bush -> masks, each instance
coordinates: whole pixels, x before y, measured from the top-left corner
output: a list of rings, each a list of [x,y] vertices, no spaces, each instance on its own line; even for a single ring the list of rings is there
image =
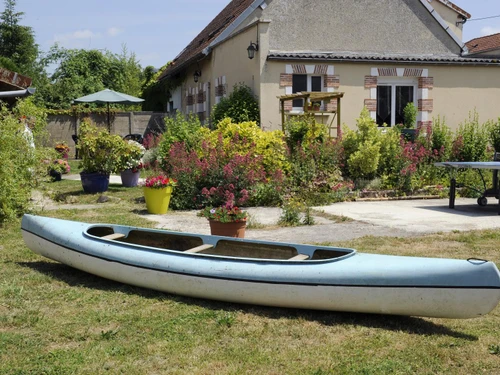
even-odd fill
[[[85,120],[81,123],[79,131],[79,141],[77,146],[81,160],[80,166],[84,173],[91,173],[96,172],[106,174],[117,172],[120,167],[120,161],[127,143],[118,135],[110,135],[108,131],[91,124],[90,121]]]
[[[217,128],[220,121],[226,118],[230,118],[235,123],[247,122],[252,121],[258,123],[260,122],[260,114],[258,102],[250,88],[242,83],[233,86],[233,91],[228,98],[222,98],[220,102],[214,106],[212,110],[211,121],[215,128]]]
[[[483,161],[487,159],[488,134],[487,130],[491,123],[481,124],[479,122],[479,116],[475,110],[474,112],[469,114],[469,119],[460,124],[453,142],[452,156],[453,160],[460,161]]]
[[[416,106],[415,106],[413,102],[411,102],[407,104],[403,110],[404,122],[405,129],[406,128],[414,128],[416,123],[417,115],[418,111]]]
[[[26,131],[24,125],[22,115],[20,122],[18,115],[23,113],[18,105],[13,114],[4,107],[1,108],[0,117],[0,177],[0,219],[0,223],[12,220],[21,215],[27,211],[32,189],[36,186],[36,170],[37,160],[32,135]],[[31,121],[36,123],[36,118],[30,118]]]
[[[381,134],[376,123],[371,117],[367,108],[365,107],[357,120],[357,131],[347,130],[343,138],[343,142],[345,162],[344,170],[348,176],[354,179],[371,179],[375,177],[379,166],[381,145]]]
[[[328,130],[325,125],[316,123],[313,117],[304,116],[289,122],[287,128],[287,143],[289,147],[289,160],[290,168],[287,174],[286,186],[289,194],[295,196],[299,199],[310,204],[322,204],[337,200],[333,195],[337,196],[333,189],[342,179],[341,172],[339,166],[343,151],[341,143],[337,140],[328,137]]]
[[[244,205],[248,200],[255,185],[267,182],[271,177],[278,178],[279,174],[272,176],[268,175],[263,166],[262,157],[257,154],[255,148],[251,149],[244,155],[228,153],[225,150],[230,150],[236,146],[231,143],[224,147],[223,136],[219,134],[219,139],[215,146],[207,142],[202,142],[200,156],[196,151],[187,149],[185,143],[175,143],[170,150],[169,157],[164,160],[165,172],[170,176],[178,180],[178,190],[184,193],[172,196],[171,204],[174,209],[185,209],[200,208],[206,206],[220,206],[230,201],[237,205]]]
[[[498,118],[496,122],[491,122],[488,128],[489,136],[489,140],[491,145],[496,152],[500,152],[500,118]]]
[[[262,157],[263,166],[267,173],[272,174],[280,170],[287,170],[289,167],[286,157],[286,146],[282,131],[263,131],[253,122],[234,123],[229,119],[224,119],[219,124],[218,128],[210,133],[207,138],[211,145],[215,147],[219,140],[219,137],[222,137],[223,146],[228,156],[231,157],[238,154],[240,155],[247,154],[250,150],[254,151],[257,155]]]

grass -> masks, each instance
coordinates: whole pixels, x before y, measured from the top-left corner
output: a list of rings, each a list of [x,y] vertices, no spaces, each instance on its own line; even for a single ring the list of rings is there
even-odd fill
[[[452,320],[283,309],[241,305],[181,297],[125,285],[100,278],[38,256],[27,249],[22,240],[18,222],[0,227],[0,374],[243,374],[469,374],[500,373],[500,308],[481,318],[470,320]],[[333,245],[352,247],[364,252],[458,258],[478,257],[500,262],[498,247],[500,232],[492,230],[449,233],[413,238],[366,237]],[[138,202],[141,190],[113,187],[107,194],[113,199],[95,208],[86,210],[50,210],[43,215],[92,222],[111,222],[150,227],[154,224],[138,216],[145,204]],[[66,198],[75,195],[78,203],[94,202],[97,196],[84,196],[76,182],[64,181],[59,184],[47,184],[45,191]]]

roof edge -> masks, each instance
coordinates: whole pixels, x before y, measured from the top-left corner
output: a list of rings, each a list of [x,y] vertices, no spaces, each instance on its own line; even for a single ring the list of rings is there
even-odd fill
[[[235,29],[241,25],[245,19],[249,17],[257,8],[265,2],[265,0],[256,0],[243,12],[216,38],[203,50],[204,55],[208,55],[213,47],[221,43],[227,39]]]
[[[460,48],[461,48],[462,52],[462,54],[467,54],[468,50],[464,42],[454,33],[435,9],[427,0],[419,0],[420,2],[429,12],[443,28]]]

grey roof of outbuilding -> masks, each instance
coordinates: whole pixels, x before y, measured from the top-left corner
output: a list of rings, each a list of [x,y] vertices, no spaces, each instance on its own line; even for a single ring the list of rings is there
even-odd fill
[[[362,53],[338,51],[325,52],[325,51],[318,52],[312,51],[273,51],[271,50],[268,55],[268,60],[310,60],[341,61],[370,62],[377,61],[403,63],[449,64],[453,64],[490,65],[500,65],[500,59],[493,59],[466,57],[462,57],[454,55],[414,55],[367,53]]]

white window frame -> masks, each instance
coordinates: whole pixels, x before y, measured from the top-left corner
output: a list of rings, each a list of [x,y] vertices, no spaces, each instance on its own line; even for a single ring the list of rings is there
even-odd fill
[[[307,75],[307,92],[311,92],[312,88],[312,77],[320,77],[321,81],[321,91],[317,91],[320,92],[324,92],[324,75],[318,74],[304,74],[294,73],[294,75]],[[292,107],[292,112],[295,113],[303,113],[303,107]],[[292,93],[293,91],[293,85],[292,87]],[[323,104],[322,102],[322,106],[323,108]]]
[[[413,86],[413,102],[417,107],[418,78],[400,77],[388,77],[390,78],[382,77],[378,77],[377,86],[391,86],[391,124],[386,124],[391,127],[395,126],[396,112],[396,86]]]

